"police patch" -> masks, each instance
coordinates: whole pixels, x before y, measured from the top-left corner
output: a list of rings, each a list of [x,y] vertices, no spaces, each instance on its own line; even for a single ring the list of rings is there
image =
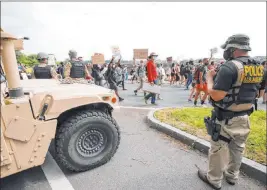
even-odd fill
[[[244,73],[243,73],[241,78],[243,79],[243,83],[261,83],[263,79],[264,73],[264,67],[261,65],[245,65],[244,68]]]

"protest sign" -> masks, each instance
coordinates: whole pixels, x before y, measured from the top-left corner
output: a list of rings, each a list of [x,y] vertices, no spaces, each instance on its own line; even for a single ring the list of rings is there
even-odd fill
[[[211,53],[214,54],[218,52],[218,48],[215,47],[211,49]]]
[[[135,49],[133,50],[134,52],[134,58],[137,59],[147,59],[148,55],[148,49]]]
[[[104,64],[105,62],[104,55],[100,53],[95,53],[92,57],[91,55],[92,64]]]
[[[113,58],[114,56],[114,61],[117,62],[120,58],[121,60],[121,54],[119,46],[113,46],[111,47],[112,53]]]
[[[173,61],[172,57],[167,57],[167,62],[169,63]]]
[[[119,56],[120,54],[120,50],[119,46],[113,46],[111,47],[112,53],[112,55],[115,56]]]

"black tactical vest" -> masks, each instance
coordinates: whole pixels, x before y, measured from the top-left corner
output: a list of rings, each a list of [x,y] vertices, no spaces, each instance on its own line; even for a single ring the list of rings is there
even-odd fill
[[[37,65],[36,65],[33,70],[34,70],[34,75],[36,79],[50,79],[52,78],[51,71],[51,66],[48,65],[44,67],[40,67]]]
[[[71,61],[72,67],[71,66],[70,77],[73,78],[85,78],[85,64],[84,66],[83,62],[79,61]]]
[[[242,103],[244,105],[253,105],[255,101],[259,88],[264,76],[264,67],[254,60],[250,58],[244,57],[240,58],[237,58],[233,60],[231,60],[232,64],[234,64],[238,72],[238,76],[236,81],[232,86],[223,100],[216,102],[212,100],[213,105],[217,107],[219,107],[225,110],[229,110],[232,111],[237,110],[238,107],[242,107]],[[244,110],[239,110],[242,111],[246,111]]]

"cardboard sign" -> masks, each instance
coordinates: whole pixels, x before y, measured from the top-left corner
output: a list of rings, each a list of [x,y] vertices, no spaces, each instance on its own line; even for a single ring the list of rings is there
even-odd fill
[[[119,46],[113,46],[111,47],[112,53],[113,54],[111,55],[116,56],[120,55],[120,51]]]
[[[168,63],[173,61],[172,57],[167,57],[167,61]]]
[[[48,54],[48,65],[56,66],[56,59],[54,54]]]
[[[148,83],[144,83],[143,86],[143,91],[157,94],[160,94],[160,91],[161,87],[157,85],[153,85],[152,87],[152,85]]]
[[[148,49],[135,49],[133,50],[134,52],[134,58],[137,59],[147,59],[148,55]]]
[[[91,55],[92,64],[104,64],[105,62],[104,55],[100,53],[95,53],[92,57]]]
[[[119,47],[120,46],[113,46],[111,47],[113,58],[114,56],[114,61],[117,62],[120,58],[121,60],[121,53]]]

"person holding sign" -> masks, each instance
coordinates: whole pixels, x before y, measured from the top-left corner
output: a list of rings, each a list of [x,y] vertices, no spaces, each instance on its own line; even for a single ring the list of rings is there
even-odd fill
[[[117,79],[116,78],[117,85],[118,87],[121,83],[122,85],[123,90],[128,90],[125,88],[125,84],[124,82],[125,78],[123,73],[123,69],[121,63],[120,64],[121,59],[122,58],[120,58],[117,63],[116,66],[116,70],[115,68]]]
[[[156,66],[154,60],[155,62],[155,59],[159,56],[153,52],[153,53],[150,54],[148,58],[147,65],[147,74],[148,82],[152,85],[157,84],[157,71]],[[156,94],[154,93],[149,93],[149,94],[145,96],[145,103],[147,104],[148,99],[151,98],[151,104],[157,104],[155,103],[156,101]]]
[[[94,79],[96,85],[100,86],[104,86],[104,77],[102,73],[101,72],[101,66],[98,64],[93,64],[92,69],[92,70],[91,74]]]
[[[105,75],[107,76],[105,77],[108,83],[109,83],[109,87],[110,89],[115,91],[115,93],[119,99],[119,101],[123,101],[124,100],[123,98],[119,96],[117,84],[116,79],[117,75],[116,77],[116,66],[114,62],[114,58],[113,56],[108,66],[108,70],[107,70]]]

